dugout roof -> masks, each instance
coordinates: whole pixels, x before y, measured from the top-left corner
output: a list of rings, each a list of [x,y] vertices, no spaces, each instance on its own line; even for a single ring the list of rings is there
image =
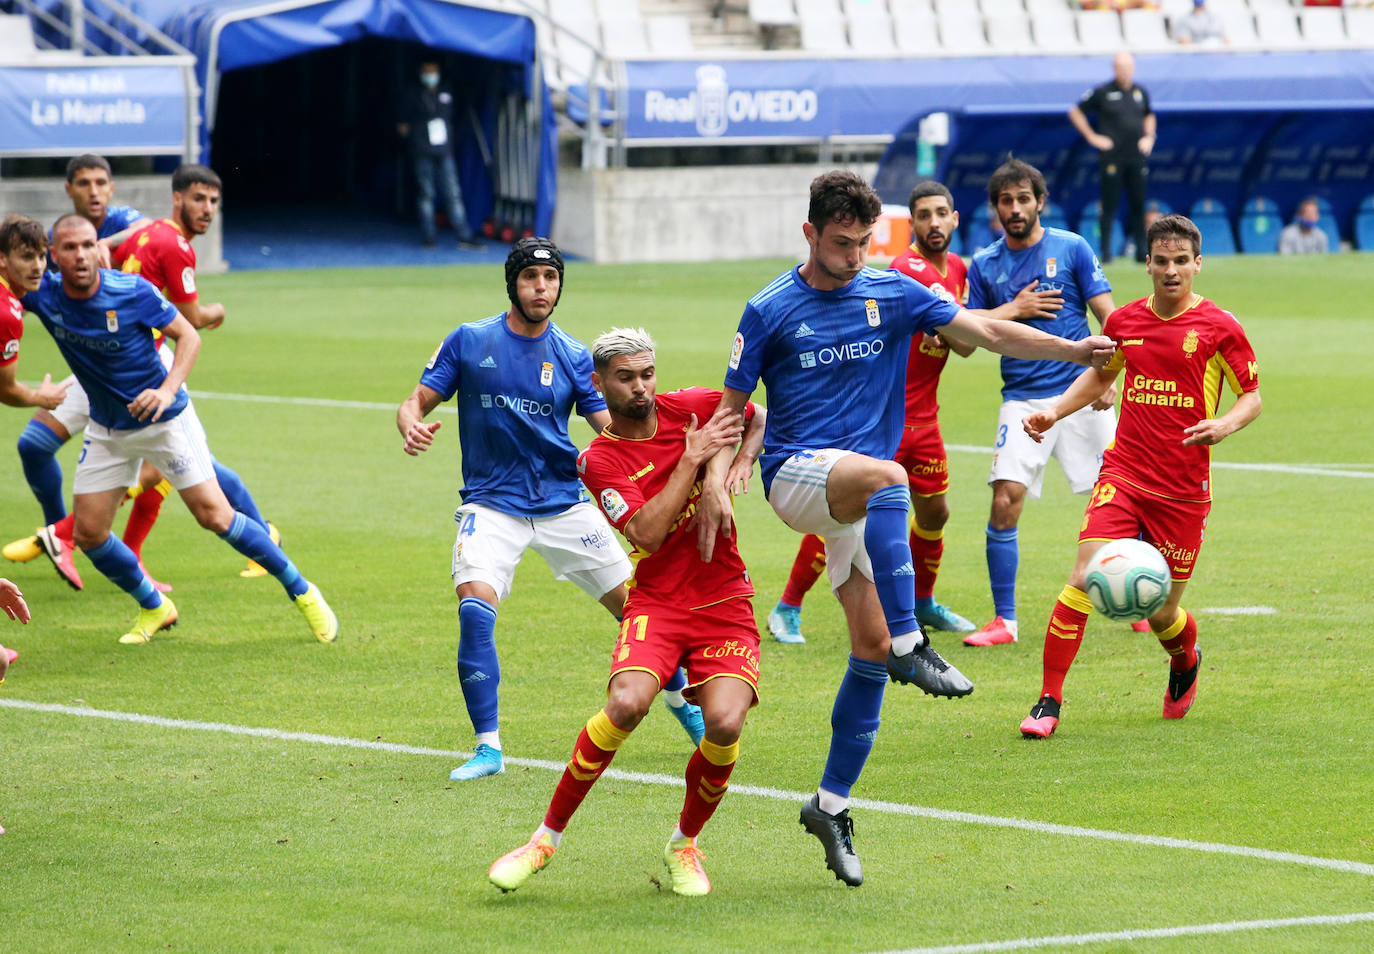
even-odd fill
[[[142,0],[139,12],[196,55],[202,102],[201,157],[213,165],[209,139],[214,127],[221,74],[371,37],[408,41],[436,49],[480,58],[490,64],[491,76],[481,78],[485,84],[517,86],[533,106],[540,147],[529,158],[530,169],[518,171],[531,182],[534,228],[540,234],[549,234],[556,195],[556,126],[549,95],[538,60],[535,26],[528,16],[452,0],[221,0],[187,6],[174,0]],[[460,176],[472,219],[480,223],[498,186],[482,155],[460,156]],[[496,140],[498,103],[492,101],[479,117],[488,144]],[[448,77],[455,85],[465,78]],[[469,154],[478,151],[470,142]]]

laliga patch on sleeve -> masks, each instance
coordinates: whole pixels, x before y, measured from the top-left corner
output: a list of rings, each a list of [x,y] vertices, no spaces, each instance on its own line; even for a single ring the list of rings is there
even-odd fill
[[[620,519],[624,517],[628,510],[628,505],[617,491],[607,488],[600,493],[600,505],[612,523],[618,523]]]
[[[18,355],[20,348],[20,339],[11,339],[5,343],[3,353],[3,360],[9,361]]]
[[[742,334],[737,332],[733,344],[729,361],[729,367],[735,370],[739,369],[742,354],[745,344],[745,340]]]
[[[427,370],[432,370],[435,366],[441,350],[442,348],[442,342],[435,350],[428,361],[425,366]]]
[[[195,273],[192,267],[188,266],[183,269],[182,276],[182,283],[186,292],[192,294],[196,293]]]

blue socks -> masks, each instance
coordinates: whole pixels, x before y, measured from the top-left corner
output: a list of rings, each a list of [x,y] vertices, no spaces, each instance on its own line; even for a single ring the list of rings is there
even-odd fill
[[[267,523],[258,509],[254,500],[242,480],[237,473],[216,460],[212,460],[215,476],[226,498],[233,509],[245,515],[266,531]],[[262,566],[267,567],[265,562],[257,560]]]
[[[154,609],[162,604],[162,599],[140,567],[136,555],[117,537],[112,532],[100,546],[83,551],[95,567],[113,583],[130,595],[145,609]]]
[[[31,490],[42,508],[45,525],[54,523],[67,516],[62,493],[62,469],[54,456],[65,442],[49,427],[35,420],[30,420],[19,437],[17,448],[25,478]]]
[[[850,655],[847,668],[836,696],[831,716],[832,740],[820,788],[846,798],[857,780],[872,749],[880,723],[880,712],[886,685],[889,677],[884,664],[864,661]]]
[[[279,547],[272,542],[265,527],[257,523],[241,512],[236,512],[229,529],[219,536],[241,554],[257,562],[281,583],[292,599],[308,591],[308,584],[294,565]]]
[[[465,597],[459,602],[459,641],[457,657],[457,668],[461,686],[470,719],[476,733],[493,732],[499,728],[498,709],[498,691],[500,671],[494,643],[494,629],[498,610],[484,600],[473,597]]]
[[[873,568],[874,582],[889,631],[894,637],[920,631],[915,616],[914,569],[907,531],[910,494],[907,484],[899,484],[882,488],[871,495],[867,502],[867,520],[864,533],[864,544]]]
[[[990,525],[986,529],[986,559],[996,615],[1008,620],[1016,620],[1016,608],[1015,587],[1019,560],[1018,529],[997,530]]]
[[[680,691],[687,686],[687,681],[685,672],[680,666],[662,688],[664,692]]]

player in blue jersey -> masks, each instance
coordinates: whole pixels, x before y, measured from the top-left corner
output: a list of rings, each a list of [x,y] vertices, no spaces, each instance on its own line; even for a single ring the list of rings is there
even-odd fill
[[[986,534],[986,557],[995,610],[995,619],[963,640],[969,646],[990,646],[1017,641],[1015,587],[1019,557],[1017,524],[1027,496],[1038,499],[1049,457],[1057,458],[1074,493],[1087,494],[1095,484],[1103,453],[1115,432],[1114,389],[1061,423],[1058,437],[1037,444],[1026,435],[1020,423],[1025,416],[1050,408],[1077,377],[1080,369],[1065,361],[1024,359],[1003,356],[1000,366],[1004,383],[991,471],[992,503]],[[1090,334],[1086,313],[1090,308],[1101,325],[1114,308],[1110,285],[1086,240],[1073,232],[1044,226],[1039,219],[1047,198],[1046,182],[1037,168],[1011,158],[992,175],[987,189],[1005,232],[1002,238],[975,254],[968,276],[970,308],[992,309],[1012,300],[1016,293],[1038,279],[1040,289],[1056,289],[1062,294],[1062,308],[1051,317],[1019,319],[1029,325],[1069,339],[1084,339]]]
[[[906,364],[913,334],[925,332],[1025,358],[1048,358],[1100,366],[1112,355],[1112,342],[1102,336],[1073,342],[1020,324],[972,314],[897,271],[866,269],[867,251],[882,202],[867,183],[850,172],[830,172],[812,181],[809,213],[803,231],[810,249],[807,262],[782,274],[748,301],[729,359],[722,405],[740,412],[761,379],[767,390],[768,414],[761,465],[765,495],[782,520],[798,532],[825,537],[829,580],[844,610],[850,634],[850,657],[832,709],[830,752],[817,794],[802,807],[801,823],[824,844],[827,866],[847,885],[862,883],[862,868],[853,846],[848,797],[874,744],[886,681],[911,682],[932,695],[961,696],[973,691],[972,683],[938,655],[916,620],[912,559],[906,531],[910,501],[906,470],[893,460],[904,425]],[[712,483],[698,523],[703,538],[728,519],[727,484],[733,484],[740,468],[732,465],[723,483]]]
[[[176,606],[154,588],[132,551],[109,531],[115,512],[145,459],[164,473],[202,527],[213,531],[240,553],[262,564],[283,585],[318,640],[331,643],[337,636],[338,622],[316,586],[306,580],[260,525],[230,506],[217,482],[205,436],[183,384],[199,353],[200,335],[152,285],[136,275],[100,269],[96,231],[86,218],[71,212],[53,226],[53,256],[60,274],[48,273],[38,289],[23,296],[24,307],[38,315],[89,397],[90,416],[74,480],[75,542],[103,574],[137,601],[141,609],[131,629],[119,638],[122,644],[143,644],[178,621]],[[159,330],[178,345],[169,368],[162,363],[152,331]]]
[[[460,602],[457,667],[466,707],[476,735],[475,755],[450,773],[451,780],[469,780],[505,771],[499,729],[499,664],[493,639],[498,607],[509,594],[516,566],[530,547],[545,558],[558,579],[569,579],[621,619],[631,570],[629,561],[600,511],[583,497],[567,421],[575,409],[598,433],[611,421],[604,398],[593,388],[591,352],[550,320],[563,288],[564,262],[558,248],[546,238],[524,238],[514,245],[504,266],[510,310],[454,329],[437,348],[413,393],[400,405],[396,421],[408,455],[428,450],[442,422],[423,419],[456,394],[463,483],[451,573]],[[699,708],[682,699],[685,677],[681,671],[663,687],[667,704],[697,745],[705,729]]]
[[[90,414],[86,394],[71,375],[64,382],[68,387],[64,400],[57,408],[37,410],[19,437],[17,448],[25,478],[39,503],[46,527],[58,527],[44,543],[39,533],[14,541],[3,548],[3,555],[11,561],[25,562],[47,552],[61,576],[74,588],[80,590],[83,584],[73,561],[70,521],[62,522],[67,513],[63,495],[63,473],[55,455],[71,436],[84,428]],[[111,166],[103,156],[83,153],[67,163],[65,189],[76,213],[90,221],[97,231],[102,268],[110,266],[110,240],[150,222],[131,206],[111,205],[114,189]]]

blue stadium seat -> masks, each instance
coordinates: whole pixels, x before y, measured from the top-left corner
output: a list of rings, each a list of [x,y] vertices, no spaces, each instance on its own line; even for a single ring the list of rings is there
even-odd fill
[[[1202,198],[1193,204],[1189,216],[1197,226],[1202,236],[1202,252],[1206,255],[1231,255],[1237,252],[1234,236],[1225,208],[1220,202],[1210,198]]]
[[[1085,206],[1079,220],[1078,232],[1089,244],[1096,256],[1102,258],[1102,248],[1100,240],[1100,223],[1101,205],[1100,200],[1095,200]],[[1122,254],[1125,243],[1124,230],[1118,218],[1111,223],[1110,243],[1114,257]]]
[[[1247,201],[1243,208],[1238,228],[1241,251],[1248,254],[1273,254],[1278,252],[1279,234],[1283,226],[1277,207],[1273,201],[1263,197],[1254,197]]]
[[[1369,195],[1359,204],[1354,221],[1354,235],[1356,247],[1365,251],[1374,251],[1374,195]]]
[[[1067,218],[1061,210],[1056,206],[1047,206],[1041,215],[1041,223],[1044,228],[1056,228],[1065,230],[1069,229]]]

